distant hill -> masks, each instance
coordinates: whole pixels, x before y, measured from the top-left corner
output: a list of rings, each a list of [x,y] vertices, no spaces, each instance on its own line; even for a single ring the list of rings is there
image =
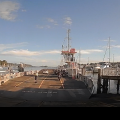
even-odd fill
[[[47,66],[39,66],[42,67],[49,67]]]

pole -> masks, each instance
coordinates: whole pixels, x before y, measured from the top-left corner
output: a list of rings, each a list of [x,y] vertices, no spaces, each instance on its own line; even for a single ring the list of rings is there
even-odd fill
[[[109,66],[110,64],[110,36],[109,38]]]
[[[88,65],[89,63],[89,56],[88,58]]]
[[[80,55],[80,49],[79,52],[79,69],[80,67],[80,57],[81,53]]]
[[[114,53],[113,55],[113,64],[114,62]]]
[[[79,51],[79,65],[80,63],[80,49]]]
[[[69,37],[70,29],[68,29],[68,52],[70,48],[69,39],[70,41]]]

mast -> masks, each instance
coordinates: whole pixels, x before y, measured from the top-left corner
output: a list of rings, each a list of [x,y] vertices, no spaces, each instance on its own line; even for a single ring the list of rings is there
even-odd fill
[[[114,62],[114,53],[113,55],[113,64]]]
[[[110,36],[109,38],[109,65],[110,63]]]
[[[88,66],[89,64],[89,56],[88,58]]]
[[[79,65],[80,63],[80,49],[79,51]]]
[[[79,65],[80,63],[80,49],[79,51]]]
[[[70,51],[70,46],[69,42],[70,38],[69,37],[70,29],[68,29],[68,51]]]

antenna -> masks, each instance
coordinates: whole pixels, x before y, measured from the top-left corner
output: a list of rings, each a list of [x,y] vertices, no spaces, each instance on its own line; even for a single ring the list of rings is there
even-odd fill
[[[69,37],[70,29],[68,29],[68,52],[70,50],[70,46],[69,42],[70,38]]]
[[[79,65],[80,63],[80,49],[79,51]]]
[[[110,63],[110,36],[109,38],[109,65]]]
[[[89,63],[89,56],[88,58],[88,65]]]
[[[114,53],[113,55],[113,64],[114,62]]]

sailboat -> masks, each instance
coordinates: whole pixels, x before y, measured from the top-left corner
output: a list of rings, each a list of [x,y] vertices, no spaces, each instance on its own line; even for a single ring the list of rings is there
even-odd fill
[[[98,69],[102,69],[109,68],[111,66],[110,63],[110,36],[109,38],[109,62],[104,62],[104,58],[103,57],[103,62],[101,62],[95,66],[94,65],[93,72],[98,72]],[[107,47],[108,47],[108,46],[107,45]],[[107,49],[106,48],[106,50],[107,50]],[[104,56],[105,58],[105,55]]]

